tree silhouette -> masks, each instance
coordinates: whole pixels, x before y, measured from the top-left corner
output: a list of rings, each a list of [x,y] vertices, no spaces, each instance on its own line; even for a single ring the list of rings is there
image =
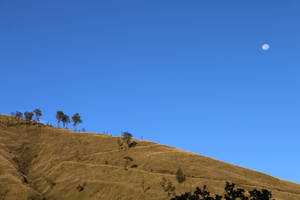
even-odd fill
[[[24,112],[25,119],[28,121],[31,121],[34,114],[33,112]]]
[[[240,188],[235,189],[235,185],[234,183],[230,184],[229,182],[226,182],[226,185],[224,189],[226,193],[224,196],[225,200],[248,200],[249,198],[245,196],[245,190]]]
[[[250,200],[270,200],[268,199],[272,198],[272,196],[271,192],[267,191],[269,190],[262,189],[262,191],[259,191],[255,189],[249,192],[251,197],[250,196]]]
[[[64,112],[62,111],[57,111],[56,117],[58,125],[59,128],[59,125],[63,118],[64,114]]]
[[[186,193],[179,196],[176,196],[170,200],[221,200],[222,197],[218,195],[217,194],[216,198],[215,198],[210,195],[210,192],[207,191],[207,187],[205,184],[201,190],[198,186],[196,189],[193,194],[190,192],[186,192]]]
[[[127,132],[123,132],[122,135],[123,139],[126,140],[127,144],[129,144],[131,139],[133,135],[131,133]]]
[[[40,109],[35,109],[33,112],[35,113],[35,117],[37,122],[39,122],[40,118],[42,115],[42,113]]]
[[[70,119],[69,116],[64,114],[62,117],[61,121],[63,122],[63,127],[66,128],[68,127],[66,126],[70,123]]]
[[[15,115],[17,119],[21,119],[23,117],[23,113],[18,111],[17,110]]]
[[[81,117],[80,117],[79,113],[77,113],[73,115],[72,118],[73,123],[74,131],[76,131],[76,128],[77,124],[82,123]]]
[[[123,132],[122,135],[122,137],[123,141],[118,141],[118,143],[120,147],[120,149],[124,149],[123,148],[126,150],[130,148],[135,147],[137,144],[137,142],[133,141],[132,143],[131,140],[133,136],[131,133],[127,132]]]
[[[228,182],[226,182],[226,185],[224,189],[225,191],[224,197],[219,195],[215,195],[213,198],[207,190],[207,186],[205,185],[204,185],[202,190],[198,187],[197,187],[193,194],[191,192],[187,192],[179,196],[174,196],[176,197],[169,199],[172,200],[223,200],[221,199],[230,200],[269,200],[272,196],[271,192],[267,190],[263,189],[262,191],[255,189],[249,192],[250,196],[250,197],[246,196],[245,191],[244,189],[239,188],[235,188],[235,184],[231,184]]]

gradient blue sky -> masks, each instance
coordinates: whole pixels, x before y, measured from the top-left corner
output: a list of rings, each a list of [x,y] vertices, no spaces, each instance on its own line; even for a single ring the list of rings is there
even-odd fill
[[[121,131],[130,131],[137,138],[143,137],[145,139],[191,151],[241,166],[257,170],[285,179],[300,183],[300,108],[299,104],[300,100],[300,23],[300,2],[296,0],[192,0],[188,1],[178,0],[112,0],[108,1],[88,0],[53,0],[49,1],[33,0],[0,0],[0,79],[1,99],[0,112],[8,114],[16,110],[31,110],[37,107],[41,108],[44,113],[43,119],[55,122],[55,114],[58,109],[70,115],[76,112],[81,114],[84,122],[81,126],[92,132],[107,132],[113,135],[120,135]],[[271,46],[270,51],[261,51],[261,45],[266,42]]]

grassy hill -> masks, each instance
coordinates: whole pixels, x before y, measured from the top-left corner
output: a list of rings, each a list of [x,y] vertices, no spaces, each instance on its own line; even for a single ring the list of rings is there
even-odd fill
[[[0,115],[0,200],[25,200],[29,199],[36,200],[40,199],[51,200],[78,200],[82,199],[97,200],[103,199],[108,200],[165,200],[169,198],[161,188],[160,183],[163,177],[171,181],[175,185],[177,194],[193,190],[197,186],[208,185],[209,192],[222,194],[226,181],[230,181],[245,189],[264,188],[271,191],[276,200],[300,200],[300,185],[286,181],[258,172],[233,165],[203,156],[178,149],[146,141],[135,140],[137,145],[126,150],[120,150],[118,143],[119,137],[114,137],[104,134],[80,133],[34,123],[27,125],[24,120],[17,120],[4,115]],[[177,183],[174,173],[181,167],[187,178],[185,182],[181,184]],[[133,160],[125,171],[125,156],[130,156]],[[143,187],[151,187],[147,192],[143,193]],[[136,168],[131,168],[134,164]]]

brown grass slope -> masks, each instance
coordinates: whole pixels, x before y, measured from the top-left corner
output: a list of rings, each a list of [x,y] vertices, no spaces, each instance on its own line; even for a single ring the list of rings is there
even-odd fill
[[[265,174],[233,165],[196,154],[174,148],[145,141],[136,140],[137,146],[126,151],[118,149],[118,138],[102,134],[84,133],[79,133],[38,124],[26,125],[24,120],[17,120],[4,115],[0,115],[0,200],[24,200],[31,199],[36,200],[40,199],[53,200],[78,200],[82,199],[97,200],[103,199],[108,200],[164,200],[168,199],[167,194],[161,189],[160,182],[163,177],[173,182],[176,187],[177,194],[192,190],[197,186],[207,185],[212,193],[222,194],[225,182],[230,181],[246,189],[269,189],[277,200],[300,200],[300,185],[290,182],[281,180]],[[174,174],[180,166],[188,178],[183,184],[178,184]],[[133,158],[132,164],[136,164],[138,168],[130,168],[128,171],[124,170],[124,156],[129,156]],[[142,189],[143,180],[146,187],[151,186],[145,194]],[[79,193],[77,188],[80,184],[85,189]]]

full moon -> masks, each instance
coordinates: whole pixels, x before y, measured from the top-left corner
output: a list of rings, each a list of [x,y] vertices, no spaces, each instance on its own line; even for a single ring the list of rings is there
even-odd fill
[[[263,44],[262,46],[262,50],[266,51],[270,49],[270,45],[268,44]]]

